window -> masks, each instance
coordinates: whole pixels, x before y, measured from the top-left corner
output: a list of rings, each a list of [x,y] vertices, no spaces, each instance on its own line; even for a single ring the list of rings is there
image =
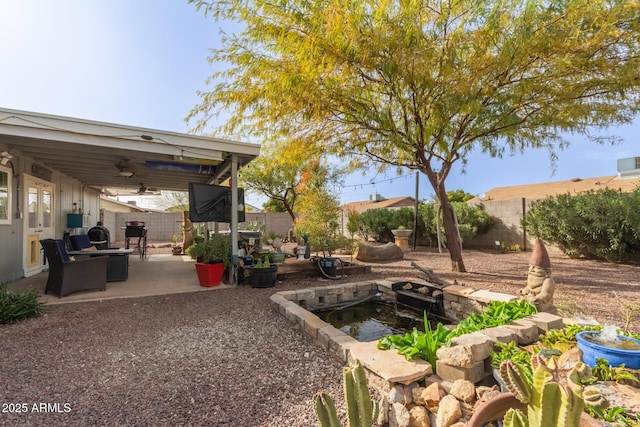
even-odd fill
[[[5,224],[11,224],[11,217],[12,207],[11,203],[12,197],[12,175],[10,169],[2,166],[0,166],[0,225]]]

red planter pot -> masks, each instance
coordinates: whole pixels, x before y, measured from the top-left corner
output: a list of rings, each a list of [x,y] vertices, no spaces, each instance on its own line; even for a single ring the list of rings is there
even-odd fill
[[[207,287],[211,287],[219,285],[221,283],[224,272],[224,263],[207,264],[205,263],[196,263],[195,265],[199,280],[200,286]]]

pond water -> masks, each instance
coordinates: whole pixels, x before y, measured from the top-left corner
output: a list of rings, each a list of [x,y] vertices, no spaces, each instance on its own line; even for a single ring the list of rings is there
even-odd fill
[[[423,319],[423,313],[406,306],[396,305],[390,302],[378,301],[368,301],[360,304],[341,308],[328,309],[314,312],[318,317],[350,336],[361,342],[374,341],[391,334],[402,334],[413,331],[414,326],[424,332]]]

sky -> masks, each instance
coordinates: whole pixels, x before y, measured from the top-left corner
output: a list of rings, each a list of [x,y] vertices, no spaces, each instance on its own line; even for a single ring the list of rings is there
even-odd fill
[[[234,27],[205,16],[184,0],[0,0],[0,59],[0,107],[178,132],[189,132],[194,125],[184,121],[191,108],[200,103],[198,91],[207,91],[206,79],[223,65],[208,63],[209,48],[220,47],[221,32],[233,33]],[[598,145],[581,136],[566,136],[571,143],[568,149],[559,152],[556,171],[552,169],[548,153],[542,150],[528,150],[522,154],[495,159],[478,152],[471,153],[465,172],[458,164],[447,179],[447,190],[461,189],[475,195],[481,195],[492,188],[572,179],[616,175],[618,158],[640,156],[640,118],[633,125],[609,130],[607,134],[620,137],[625,141],[617,146]],[[411,172],[399,177],[393,167],[385,173],[356,173],[347,177],[341,195],[342,203],[364,200],[377,193],[386,198],[415,195],[415,175]],[[432,199],[434,193],[425,176],[420,175],[418,199]],[[246,202],[260,207],[266,199],[249,194]]]

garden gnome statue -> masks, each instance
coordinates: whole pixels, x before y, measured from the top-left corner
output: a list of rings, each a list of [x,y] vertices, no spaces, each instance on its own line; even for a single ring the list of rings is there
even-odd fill
[[[553,296],[555,285],[551,273],[551,266],[548,254],[541,240],[536,238],[531,258],[528,273],[527,286],[519,292],[525,296],[528,301],[536,305],[538,311],[556,312],[555,307],[553,304]]]

